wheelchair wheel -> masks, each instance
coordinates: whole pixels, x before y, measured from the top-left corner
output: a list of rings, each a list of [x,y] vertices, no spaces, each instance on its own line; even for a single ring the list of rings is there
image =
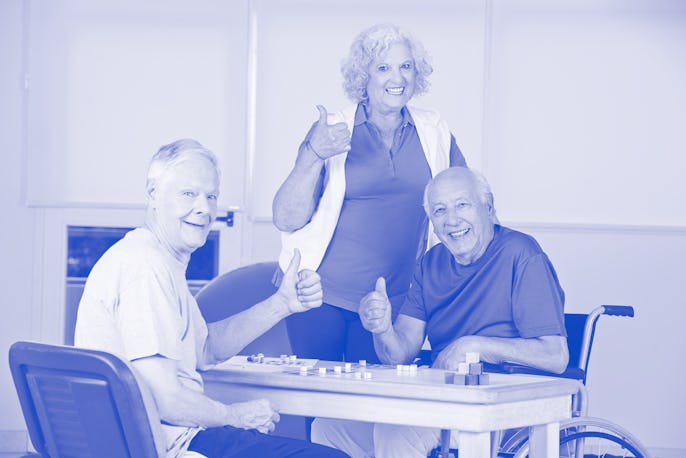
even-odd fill
[[[625,429],[613,423],[603,419],[590,417],[579,417],[561,423],[560,432],[560,457],[569,458],[613,458],[617,457],[630,458],[650,458],[650,454],[640,441]],[[506,457],[522,458],[528,456],[529,449],[528,438],[528,429],[524,428],[513,435],[503,444],[499,456]]]

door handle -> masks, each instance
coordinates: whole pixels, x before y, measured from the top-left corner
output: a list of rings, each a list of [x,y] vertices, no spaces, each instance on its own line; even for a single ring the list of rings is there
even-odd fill
[[[225,223],[227,227],[233,227],[234,223],[234,211],[227,211],[226,215],[224,216],[217,216],[215,220],[217,222],[223,222]]]

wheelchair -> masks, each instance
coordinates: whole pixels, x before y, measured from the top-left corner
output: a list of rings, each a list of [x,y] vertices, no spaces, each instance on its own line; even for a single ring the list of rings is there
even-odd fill
[[[572,418],[560,423],[560,457],[571,458],[612,458],[616,457],[639,458],[652,458],[644,445],[631,433],[617,424],[605,419],[587,416],[588,398],[586,387],[589,360],[597,322],[601,315],[634,317],[634,310],[632,306],[612,305],[601,305],[587,314],[565,314],[565,325],[568,335],[569,365],[561,375],[514,364],[483,364],[486,372],[544,375],[573,379],[579,381],[579,391],[572,399]],[[529,448],[529,428],[495,432],[493,442],[499,446],[493,452],[493,457],[512,458],[523,458],[528,456]],[[431,452],[429,458],[440,458],[459,457],[459,450],[448,450],[449,431],[442,431],[443,445]],[[425,363],[427,354],[423,354],[420,362]]]

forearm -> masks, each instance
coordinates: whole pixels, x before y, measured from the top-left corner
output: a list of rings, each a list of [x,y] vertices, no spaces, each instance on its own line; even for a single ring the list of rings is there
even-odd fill
[[[301,228],[309,221],[316,208],[321,193],[322,181],[322,169],[324,165],[324,161],[318,158],[304,143],[300,149],[293,169],[277,192],[273,201],[273,221],[278,230],[290,232]]]
[[[143,394],[149,393],[153,397],[160,418],[163,422],[175,425],[194,427],[196,426],[205,427],[222,426],[230,423],[232,415],[230,407],[206,397],[202,392],[192,390],[180,383],[178,376],[178,361],[156,355],[131,361],[131,365],[138,380]]]
[[[179,386],[176,390],[164,393],[157,393],[155,397],[158,407],[160,418],[163,422],[173,425],[204,428],[219,427],[234,423],[234,416],[232,407],[214,400],[201,393]]]
[[[208,324],[208,336],[205,346],[205,357],[206,363],[211,364],[225,360],[235,355],[251,342],[271,328],[282,319],[289,315],[288,306],[281,300],[279,295],[275,294],[263,301],[239,313],[220,321]]]
[[[483,361],[497,364],[505,362],[519,364],[560,374],[566,368],[568,360],[568,351],[565,338],[557,336],[546,336],[534,338],[507,338],[471,336],[463,338],[463,352],[472,351],[478,352]]]
[[[421,346],[411,344],[410,340],[397,330],[392,327],[389,330],[383,333],[374,334],[373,338],[375,350],[380,360],[385,364],[408,364],[412,362],[419,352]]]

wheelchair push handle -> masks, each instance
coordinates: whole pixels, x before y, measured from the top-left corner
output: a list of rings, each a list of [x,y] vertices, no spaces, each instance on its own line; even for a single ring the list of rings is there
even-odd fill
[[[632,306],[614,305],[603,305],[603,314],[613,316],[621,316],[634,317],[634,309]]]

